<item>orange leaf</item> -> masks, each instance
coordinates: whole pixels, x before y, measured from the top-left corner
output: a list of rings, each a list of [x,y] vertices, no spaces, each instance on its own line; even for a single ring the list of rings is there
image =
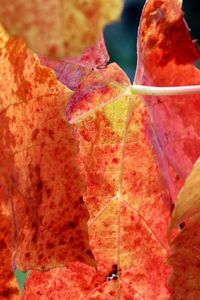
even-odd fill
[[[88,214],[82,200],[82,195],[84,187],[76,162],[78,148],[72,134],[72,129],[64,120],[64,111],[72,92],[57,81],[54,73],[49,69],[40,65],[38,58],[29,51],[21,40],[10,39],[4,48],[0,49],[0,90],[1,108],[0,125],[2,138],[0,142],[1,156],[1,171],[6,183],[5,189],[9,187],[11,194],[10,198],[13,208],[13,215],[15,230],[16,265],[22,270],[33,269],[47,269],[57,266],[67,265],[72,261],[78,260],[91,264],[95,264],[88,245],[87,222]]]
[[[17,283],[12,268],[12,260],[13,248],[12,241],[13,237],[12,226],[13,225],[10,218],[10,211],[13,207],[9,205],[8,198],[10,197],[8,188],[3,188],[4,177],[0,176],[0,235],[0,260],[1,264],[0,273],[0,299],[5,300],[5,299],[14,300],[19,300],[19,291]],[[0,27],[0,48],[4,47],[6,43],[9,38],[1,26]],[[2,153],[0,158],[1,164],[1,172],[3,167],[2,161],[4,164],[4,159],[2,159]],[[0,147],[2,146],[2,142],[3,138],[0,138]]]
[[[169,266],[165,263],[168,251],[166,235],[169,218],[169,210],[162,200],[162,190],[158,168],[155,162],[146,127],[146,111],[140,99],[128,94],[129,80],[116,64],[112,64],[104,68],[92,70],[86,72],[75,91],[67,110],[71,122],[76,122],[76,133],[79,144],[79,159],[81,171],[87,184],[87,188],[84,198],[90,215],[89,224],[89,232],[90,244],[97,263],[97,272],[91,268],[85,271],[86,266],[72,266],[67,269],[51,270],[47,273],[31,272],[26,283],[24,299],[31,297],[35,299],[63,299],[65,294],[69,300],[81,299],[88,300],[126,299],[133,300],[145,299],[152,300],[168,299],[169,295],[166,285],[169,273]],[[85,281],[86,276],[88,281],[85,289],[81,280]]]
[[[0,21],[10,34],[16,36],[22,36],[27,42],[29,47],[36,53],[43,55],[58,57],[73,56],[78,55],[84,51],[89,46],[95,43],[99,36],[103,28],[106,24],[119,18],[122,7],[122,0],[112,0],[108,1],[100,0],[63,0],[65,1],[50,0],[45,1],[40,0],[34,1],[18,0],[12,1],[0,0]]]
[[[54,70],[57,76],[57,79],[74,91],[76,89],[82,77],[89,73],[92,68],[100,68],[106,65],[109,61],[109,57],[104,40],[103,33],[101,37],[94,46],[89,48],[80,56],[76,58],[66,58],[58,60],[59,59],[50,59],[46,57],[40,57],[40,60],[43,65],[45,65]]]
[[[89,227],[89,235],[91,248],[96,259],[99,273],[108,275],[116,265],[119,282],[116,293],[120,299],[121,290],[119,287],[123,282],[127,283],[141,296],[148,299],[167,299],[169,294],[166,288],[167,277],[169,272],[168,267],[165,263],[167,253],[166,232],[169,215],[167,208],[162,202],[162,193],[159,173],[148,137],[146,126],[146,112],[140,98],[128,96],[129,80],[116,64],[112,64],[107,67],[98,71],[91,71],[89,75],[83,78],[71,100],[68,111],[74,119],[78,121],[78,116],[90,110],[90,114],[77,125],[80,154],[80,160],[87,185],[87,191],[84,197],[90,214]],[[91,110],[97,110],[101,104],[105,106],[95,113]]]
[[[35,271],[31,271],[29,274],[26,282],[24,295],[22,299],[25,300],[29,300],[33,299],[40,300],[62,300],[66,299],[75,300],[116,300],[118,296],[118,292],[119,284],[117,280],[106,281],[98,285],[93,283],[93,277],[95,274],[95,270],[92,268],[82,264],[74,264],[69,268],[53,269],[47,272],[42,273]],[[121,299],[126,300],[142,300],[145,299],[135,291],[132,286],[125,282],[121,285]]]
[[[11,221],[9,217],[9,210],[2,202],[3,197],[5,198],[10,196],[5,194],[7,192],[0,187],[1,200],[0,203],[0,260],[1,264],[0,273],[0,299],[3,300],[16,300],[20,299],[18,285],[12,269],[12,249],[13,251],[12,242],[12,225]]]

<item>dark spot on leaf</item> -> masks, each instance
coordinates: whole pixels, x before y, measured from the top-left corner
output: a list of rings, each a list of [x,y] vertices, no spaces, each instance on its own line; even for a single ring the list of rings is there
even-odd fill
[[[84,203],[82,195],[79,199],[80,204],[81,203]]]
[[[173,204],[171,200],[170,204],[171,202],[171,212],[173,212],[175,206],[174,203]]]
[[[11,299],[12,297],[12,295],[16,294],[17,296],[18,292],[17,288],[6,288],[1,292],[0,293],[0,299],[2,299],[1,296],[6,299]]]
[[[118,278],[118,267],[115,263],[115,266],[114,264],[112,270],[106,278],[106,281],[115,280],[119,279]]]
[[[35,140],[36,139],[39,132],[39,129],[34,129],[32,133],[32,138],[31,136],[32,140]]]
[[[28,259],[30,258],[30,253],[29,252],[25,254],[25,258]]]
[[[181,223],[178,225],[179,230],[183,230],[183,229],[185,226],[185,222]]]
[[[43,254],[39,254],[38,257],[40,260],[44,258],[44,255]]]
[[[54,137],[54,132],[52,130],[48,130],[48,134],[51,139],[55,138]]]
[[[36,164],[35,169],[36,174],[40,174],[40,167],[41,166],[37,165]]]
[[[51,247],[51,250],[54,246],[54,244],[53,243],[48,241],[46,245],[46,246],[49,250]]]
[[[35,231],[32,237],[32,241],[35,242],[36,242],[37,238],[37,231]]]
[[[68,225],[70,229],[74,229],[76,226],[76,224],[72,221],[71,220],[68,224]]]
[[[51,189],[46,189],[46,194],[48,198],[50,197],[52,192]]]
[[[36,222],[34,222],[31,224],[31,228],[35,228],[37,226]]]
[[[87,255],[90,255],[88,256],[93,257],[93,255],[91,251],[92,250],[88,250],[86,251]]]
[[[6,244],[4,240],[0,240],[0,250],[5,249],[6,248]]]
[[[43,182],[41,181],[37,183],[37,190],[40,191],[42,190],[43,186]]]

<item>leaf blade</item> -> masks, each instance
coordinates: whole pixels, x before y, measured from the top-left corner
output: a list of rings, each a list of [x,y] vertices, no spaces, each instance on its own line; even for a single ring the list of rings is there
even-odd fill
[[[65,0],[63,1],[49,0],[45,2],[38,0],[34,2],[30,2],[19,0],[12,2],[1,0],[0,5],[0,21],[6,29],[10,35],[23,37],[31,49],[38,54],[55,57],[75,56],[79,55],[88,47],[95,43],[100,35],[104,25],[117,19],[118,19],[122,8],[122,0],[114,0],[107,2],[100,0],[95,1]]]
[[[0,93],[1,103],[1,113],[0,117],[2,138],[1,142],[2,162],[1,166],[3,174],[9,184],[12,191],[11,198],[13,205],[14,232],[16,253],[15,258],[18,268],[23,271],[30,269],[48,269],[52,267],[66,265],[75,260],[82,260],[89,263],[95,264],[89,249],[87,231],[87,211],[82,201],[82,195],[84,188],[76,162],[77,145],[73,137],[71,128],[65,121],[63,116],[71,91],[63,86],[57,81],[54,73],[49,69],[40,65],[38,58],[29,51],[21,40],[10,39],[0,53],[1,67],[0,71],[1,81],[1,89]]]

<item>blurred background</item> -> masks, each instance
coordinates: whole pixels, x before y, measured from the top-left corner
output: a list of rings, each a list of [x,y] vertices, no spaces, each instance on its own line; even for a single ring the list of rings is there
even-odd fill
[[[124,9],[122,13],[121,20],[106,27],[104,33],[107,48],[112,62],[117,62],[120,66],[127,74],[132,81],[134,76],[136,65],[136,52],[137,34],[140,17],[145,0],[125,0]]]
[[[121,20],[106,27],[104,32],[107,48],[111,58],[111,62],[117,62],[120,66],[127,74],[132,82],[133,81],[136,65],[136,59],[137,61],[136,53],[137,33],[140,17],[145,0],[125,0],[124,9],[122,15]],[[194,39],[200,39],[200,0],[183,0],[183,9],[186,20],[191,30],[191,34]]]

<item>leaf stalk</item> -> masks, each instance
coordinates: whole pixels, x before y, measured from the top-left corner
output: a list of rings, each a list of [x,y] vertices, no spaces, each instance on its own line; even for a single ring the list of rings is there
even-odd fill
[[[196,94],[200,94],[200,85],[183,86],[163,87],[148,86],[140,85],[133,84],[133,85],[129,87],[128,92],[129,94],[134,95],[140,95],[159,96],[164,96],[179,95]]]

